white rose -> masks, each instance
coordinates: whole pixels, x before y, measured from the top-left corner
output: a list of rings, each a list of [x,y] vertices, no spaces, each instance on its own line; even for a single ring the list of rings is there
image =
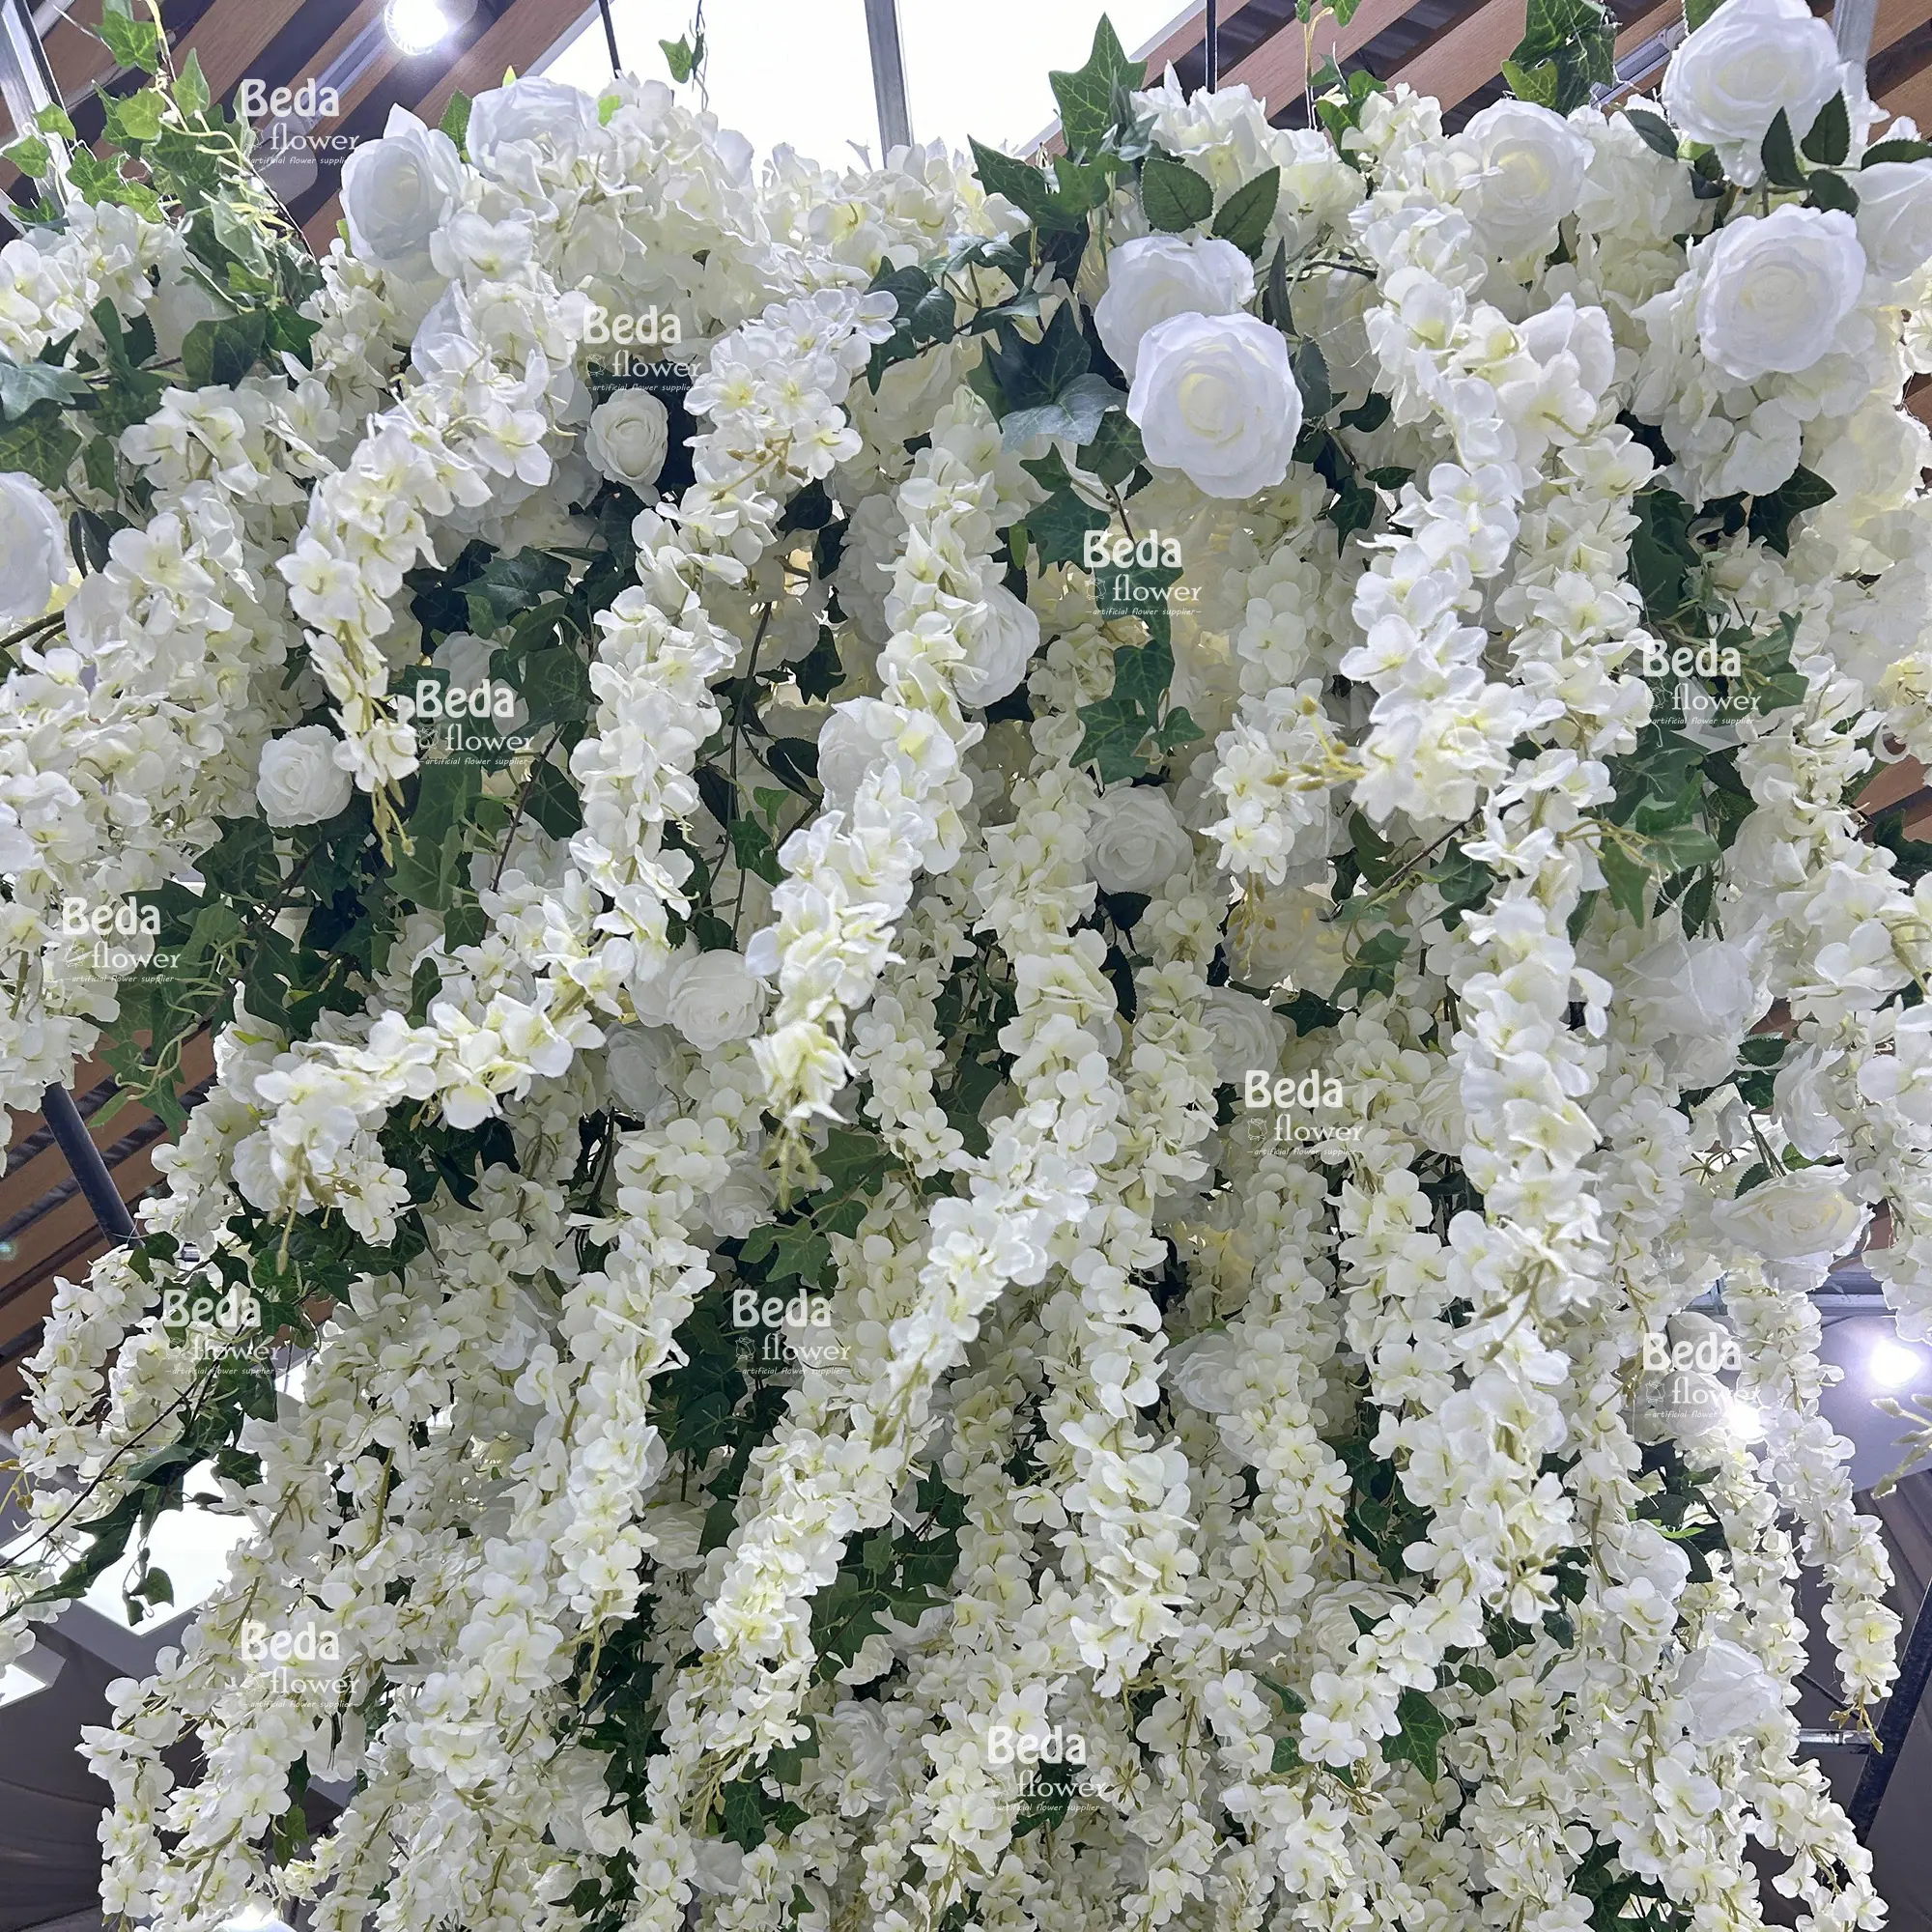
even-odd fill
[[[0,473],[0,625],[16,626],[43,614],[56,589],[68,581],[71,571],[62,518],[54,503],[32,477],[22,472]]]
[[[1861,169],[1856,177],[1859,207],[1855,222],[1871,272],[1892,282],[1908,277],[1932,257],[1932,161],[1913,162],[1878,162]]]
[[[724,1182],[707,1196],[698,1212],[705,1225],[720,1239],[742,1239],[770,1218],[774,1203],[772,1188],[757,1156],[734,1158]]]
[[[1460,196],[1460,205],[1486,249],[1510,261],[1549,247],[1562,216],[1576,210],[1592,152],[1588,139],[1560,116],[1534,103],[1511,99],[1495,103],[1472,117],[1458,141],[1473,155],[1479,170]]]
[[[1191,1406],[1207,1414],[1216,1415],[1234,1412],[1238,1399],[1233,1388],[1241,1370],[1240,1348],[1232,1335],[1223,1328],[1196,1334],[1172,1347],[1166,1353],[1162,1376],[1170,1388]]]
[[[1812,1044],[1786,1060],[1774,1078],[1774,1104],[1778,1119],[1793,1146],[1808,1160],[1821,1160],[1836,1152],[1842,1141],[1842,1127],[1831,1110],[1830,1097],[1835,1085],[1832,1071],[1843,1058],[1843,1053]],[[1863,1077],[1875,1061],[1861,1070],[1861,1088]]]
[[[272,826],[285,828],[317,823],[334,817],[349,805],[354,789],[351,776],[337,755],[343,744],[326,725],[301,726],[267,743],[261,752],[256,791],[267,820]]]
[[[1867,266],[1852,217],[1838,211],[1817,211],[1785,204],[1767,216],[1737,218],[1699,249],[1704,273],[1695,310],[1699,342],[1710,362],[1743,383],[1772,372],[1798,373],[1809,368],[1832,349],[1839,324],[1858,303]]]
[[[1845,77],[1831,26],[1811,14],[1804,0],[1726,0],[1676,49],[1665,71],[1661,97],[1665,114],[1681,133],[1715,147],[1729,178],[1743,185],[1754,185],[1763,171],[1759,150],[1779,110],[1784,110],[1795,140],[1803,140],[1818,112],[1843,86]]]
[[[746,1037],[755,1032],[764,1007],[765,988],[736,952],[722,950],[684,955],[666,970],[675,977],[663,993],[666,1017],[698,1052],[711,1052],[728,1040]]]
[[[420,276],[429,270],[429,242],[456,209],[462,185],[462,162],[454,144],[441,130],[428,128],[414,116],[398,105],[391,108],[383,138],[357,147],[343,167],[341,193],[352,253],[364,262]]]
[[[884,749],[897,734],[900,723],[894,708],[873,696],[846,700],[834,707],[819,731],[817,774],[827,807],[849,812],[867,770],[882,757]]]
[[[1262,1000],[1226,985],[1209,989],[1204,1001],[1202,1022],[1212,1037],[1215,1078],[1218,1084],[1240,1083],[1251,1068],[1265,1071],[1272,1080],[1287,1041],[1287,1026]]]
[[[669,422],[667,409],[659,398],[641,386],[618,389],[590,413],[585,449],[590,462],[605,476],[639,490],[651,486],[662,471],[668,452]]]
[[[953,668],[952,681],[959,701],[976,706],[995,703],[1017,689],[1039,643],[1040,630],[1037,616],[1004,585],[995,583],[982,595],[982,613],[966,625],[967,660]]]
[[[670,1095],[669,1082],[674,1068],[675,1047],[665,1032],[658,1027],[628,1026],[612,1031],[606,1065],[607,1077],[612,1094],[626,1114],[647,1122],[658,1105]]]
[[[1674,1690],[1690,1707],[1685,1726],[1692,1742],[1709,1747],[1776,1718],[1784,1709],[1784,1695],[1778,1684],[1754,1657],[1734,1642],[1715,1638],[1684,1661],[1677,1674]]]
[[[1103,893],[1151,894],[1173,877],[1191,868],[1194,855],[1192,841],[1161,789],[1148,786],[1122,786],[1105,794],[1098,802],[1097,820],[1091,838],[1089,865],[1091,874]]]
[[[1653,1037],[1675,1036],[1687,1038],[1719,1037],[1734,1042],[1759,1014],[1763,1006],[1753,980],[1749,951],[1734,942],[1709,937],[1689,941],[1677,936],[1658,944],[1633,961],[1626,983],[1639,1021]]]
[[[1143,339],[1126,412],[1140,428],[1150,462],[1181,471],[1207,496],[1241,499],[1284,480],[1302,419],[1302,401],[1292,373],[1286,342],[1278,330],[1243,314],[1213,317],[1183,313],[1158,324]]]
[[[1244,308],[1256,292],[1252,265],[1244,253],[1226,240],[1188,241],[1170,234],[1130,239],[1113,250],[1108,259],[1108,286],[1094,309],[1094,319],[1104,347],[1129,381],[1134,377],[1143,338],[1157,325],[1179,314],[1227,315]]]
[[[1842,1169],[1836,1166],[1813,1166],[1776,1177],[1736,1199],[1715,1203],[1711,1217],[1720,1233],[1739,1246],[1773,1261],[1838,1257],[1849,1250],[1863,1225],[1864,1211],[1841,1190]]]
[[[501,174],[510,158],[502,151],[510,143],[539,143],[562,156],[573,156],[599,128],[597,104],[588,95],[574,87],[532,75],[479,94],[472,100],[465,134],[465,147],[471,160],[486,173]]]

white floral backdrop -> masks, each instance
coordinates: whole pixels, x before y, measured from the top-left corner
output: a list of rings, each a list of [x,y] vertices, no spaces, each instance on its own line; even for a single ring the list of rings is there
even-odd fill
[[[345,239],[314,264],[246,169],[244,137],[125,7],[106,30],[156,81],[112,109],[108,156],[75,160],[72,207],[0,252],[4,1094],[24,1105],[91,1051],[165,1111],[184,1041],[213,1028],[219,1079],[182,1127],[137,1241],[59,1293],[21,1444],[38,1527],[5,1571],[8,1646],[131,1548],[138,1602],[170,1601],[148,1533],[193,1492],[250,1523],[227,1582],[87,1747],[113,1790],[104,1904],[165,1932],[301,1902],[319,1928],[1041,1927],[1733,1928],[1763,1924],[1753,1844],[1811,1927],[1883,1924],[1862,1850],[1796,1734],[1800,1566],[1823,1572],[1844,1722],[1865,1726],[1895,1673],[1887,1557],[1819,1408],[1817,1282],[1863,1238],[1908,1336],[1932,1334],[1932,853],[1855,803],[1881,763],[1932,753],[1924,432],[1899,399],[1931,359],[1932,145],[1877,113],[1803,0],[1724,0],[1675,53],[1659,101],[1602,109],[1610,23],[1582,1],[1533,8],[1506,99],[1448,135],[1432,101],[1327,71],[1310,128],[1275,128],[1248,93],[1151,85],[1103,25],[1086,68],[1055,76],[1065,142],[1049,161],[914,149],[846,174],[750,148],[659,80],[508,83],[428,128],[402,112],[344,170]],[[320,1835],[300,1804],[311,1778],[350,1792]]]

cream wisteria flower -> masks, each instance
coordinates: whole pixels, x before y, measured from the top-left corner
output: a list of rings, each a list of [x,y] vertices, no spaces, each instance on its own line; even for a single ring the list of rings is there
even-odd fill
[[[1722,191],[1641,120],[1505,100],[1454,135],[1406,89],[1331,92],[1310,128],[1277,129],[1247,89],[1152,88],[1103,40],[1054,177],[994,194],[935,144],[843,173],[751,148],[658,82],[514,80],[435,132],[403,116],[351,163],[348,236],[234,382],[194,382],[217,305],[174,221],[78,197],[66,226],[0,249],[0,350],[24,364],[73,337],[120,413],[52,400],[79,453],[0,495],[23,626],[0,699],[6,1093],[25,1101],[104,1041],[133,1081],[206,1026],[216,1074],[170,1145],[137,1241],[60,1290],[31,1368],[35,1563],[0,1572],[0,1610],[171,1496],[180,1455],[247,1531],[226,1582],[86,1746],[110,1790],[103,1902],[161,1932],[205,1932],[268,1898],[333,1932],[626,1925],[651,1932],[1417,1925],[1581,1928],[1610,1886],[1658,1921],[1753,1922],[1755,1841],[1817,1925],[1876,1924],[1871,1864],[1799,1742],[1799,1568],[1824,1572],[1823,1635],[1854,1711],[1887,1692],[1897,1633],[1882,1539],[1855,1504],[1809,1298],[1831,1259],[1861,1242],[1914,1335],[1932,1333],[1932,886],[1855,809],[1879,757],[1932,753],[1924,436],[1897,406],[1927,347],[1919,161],[1859,168],[1869,113],[1848,99],[1858,212]],[[1801,138],[1844,82],[1784,0],[1728,0],[1676,53],[1663,108],[1746,187],[1779,109]],[[1714,1378],[1658,1376],[1653,1345],[1720,1335],[1741,1362],[1730,1403]],[[289,1683],[258,1668],[255,1627],[327,1637],[328,1665]],[[615,386],[611,349],[649,316],[665,359],[644,387]],[[349,1795],[303,1846],[286,1823],[314,1778]]]

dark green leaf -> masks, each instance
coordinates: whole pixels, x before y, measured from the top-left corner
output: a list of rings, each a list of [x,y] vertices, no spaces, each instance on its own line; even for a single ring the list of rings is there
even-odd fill
[[[1787,112],[1780,106],[1763,140],[1760,152],[1765,177],[1772,186],[1788,189],[1802,188],[1805,184],[1805,171],[1799,157]]]
[[[1158,154],[1151,154],[1142,164],[1141,185],[1142,198],[1150,224],[1157,231],[1178,232],[1206,221],[1213,210],[1213,190],[1208,180],[1190,167]]]
[[[235,386],[247,375],[261,355],[267,333],[267,316],[262,310],[251,310],[230,317],[198,322],[186,334],[182,351],[183,373],[190,384],[198,387],[213,384]]]
[[[57,406],[44,402],[32,409],[25,416],[0,427],[0,471],[14,470],[25,471],[49,491],[62,487],[81,440]]]
[[[161,36],[159,27],[151,19],[135,19],[128,0],[103,0],[102,15],[97,31],[120,66],[152,73],[157,70],[160,61]]]
[[[1861,157],[1861,166],[1865,167],[1884,162],[1910,162],[1932,158],[1932,142],[1901,138],[1882,141],[1867,149]]]
[[[1412,1763],[1432,1783],[1438,1775],[1438,1748],[1448,1730],[1448,1724],[1428,1695],[1414,1689],[1403,1690],[1396,1708],[1401,1727],[1395,1736],[1382,1739],[1381,1747],[1384,1760],[1392,1764],[1406,1761]]]
[[[1850,122],[1847,102],[1843,92],[1838,92],[1820,109],[1804,140],[1803,151],[1805,156],[1822,165],[1834,168],[1843,164],[1850,152]]]
[[[82,378],[61,366],[37,359],[22,365],[0,354],[0,417],[16,418],[24,415],[37,404],[43,401],[61,405],[88,394],[88,385]]]
[[[1674,160],[1678,158],[1679,143],[1677,134],[1664,118],[1650,108],[1633,105],[1625,109],[1625,116],[1631,126],[1650,148],[1666,158]]]
[[[1749,512],[1748,530],[1751,537],[1767,544],[1780,554],[1788,554],[1791,525],[1798,516],[1833,498],[1835,492],[1824,478],[1801,465],[1775,492],[1753,498]]]
[[[452,95],[440,123],[440,129],[460,149],[465,148],[472,98],[458,89]]]
[[[1859,197],[1857,189],[1845,175],[1821,170],[1809,176],[1804,206],[1815,209],[1840,212],[1856,216],[1859,209]]]
[[[1235,192],[1215,214],[1212,233],[1236,245],[1252,258],[1258,257],[1279,200],[1280,181],[1279,167],[1271,167]]]

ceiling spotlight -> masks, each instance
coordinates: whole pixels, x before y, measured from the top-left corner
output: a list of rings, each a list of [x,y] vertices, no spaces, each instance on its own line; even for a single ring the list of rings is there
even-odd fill
[[[475,14],[475,0],[386,0],[383,17],[384,31],[402,55],[413,58],[430,53],[453,37]]]
[[[1881,1388],[1897,1389],[1911,1382],[1924,1371],[1925,1362],[1919,1351],[1890,1338],[1883,1338],[1873,1347],[1867,1360],[1867,1370],[1872,1381]]]

